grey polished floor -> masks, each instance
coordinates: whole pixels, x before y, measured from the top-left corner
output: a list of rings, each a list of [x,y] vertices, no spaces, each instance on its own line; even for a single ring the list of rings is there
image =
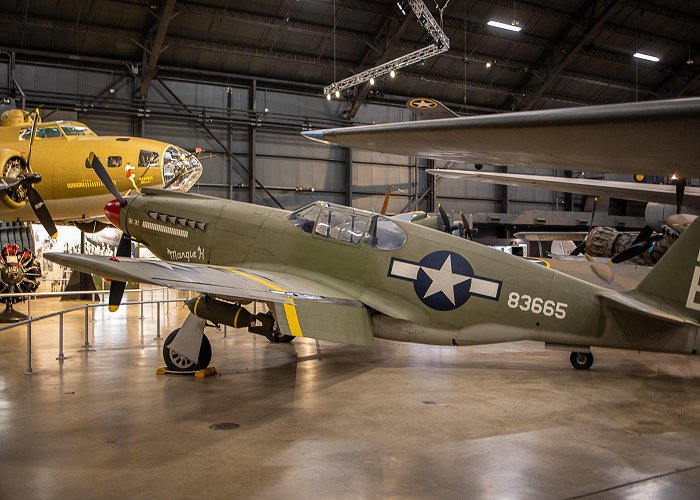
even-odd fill
[[[300,338],[290,345],[271,345],[263,338],[229,329],[227,339],[212,329],[213,363],[221,374],[207,379],[154,374],[162,362],[155,334],[155,308],[146,305],[141,321],[138,306],[111,315],[105,310],[97,311],[90,329],[95,352],[80,352],[84,326],[83,313],[66,315],[66,362],[56,362],[58,320],[50,320],[33,328],[33,376],[25,375],[25,327],[0,332],[0,499],[39,498],[393,498],[700,498],[700,358],[597,349],[595,367],[587,373],[571,369],[566,352],[545,351],[540,344],[527,342],[470,348],[420,346],[380,341],[371,349],[331,344]],[[178,327],[186,312],[172,305],[167,316],[163,307],[162,332]],[[74,304],[40,301],[31,306],[34,315]],[[210,425],[235,422],[239,428],[215,431]]]

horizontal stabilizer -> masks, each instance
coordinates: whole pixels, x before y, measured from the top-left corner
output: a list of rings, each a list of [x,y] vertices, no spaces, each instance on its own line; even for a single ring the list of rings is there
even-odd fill
[[[700,323],[694,319],[672,311],[662,309],[656,306],[638,300],[630,295],[621,293],[607,294],[600,295],[602,299],[609,307],[627,312],[634,313],[669,323],[680,325],[687,325],[700,326]]]

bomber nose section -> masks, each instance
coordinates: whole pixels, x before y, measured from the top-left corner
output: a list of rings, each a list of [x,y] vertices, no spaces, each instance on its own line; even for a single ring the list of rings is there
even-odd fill
[[[187,192],[197,181],[202,173],[202,165],[198,158],[190,152],[176,146],[171,145],[166,148],[163,159],[163,168],[164,188],[176,191]]]
[[[108,220],[117,228],[122,229],[120,223],[121,205],[118,199],[113,199],[104,206],[104,212]]]

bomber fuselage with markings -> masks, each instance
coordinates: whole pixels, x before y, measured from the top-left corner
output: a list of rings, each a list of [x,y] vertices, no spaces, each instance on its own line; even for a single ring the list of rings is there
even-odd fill
[[[274,341],[288,341],[298,336],[359,345],[372,345],[375,338],[440,345],[470,345],[521,340],[543,341],[548,347],[571,350],[571,363],[577,368],[589,368],[593,360],[589,347],[595,346],[694,354],[700,346],[700,262],[700,222],[694,223],[636,289],[621,292],[595,285],[511,255],[419,225],[360,210],[318,201],[294,212],[191,194],[148,189],[141,194],[110,202],[104,209],[109,219],[124,231],[127,245],[132,239],[144,244],[163,261],[141,261],[118,255],[114,258],[47,253],[49,259],[72,268],[112,278],[112,288],[125,281],[145,282],[198,292],[200,296],[187,302],[192,312],[181,329],[172,333],[164,348],[165,362],[172,369],[201,368],[208,365],[212,352],[203,332],[206,321],[247,328]],[[267,302],[270,313],[253,315],[241,306],[252,300]],[[115,292],[109,303],[118,305],[121,293]]]

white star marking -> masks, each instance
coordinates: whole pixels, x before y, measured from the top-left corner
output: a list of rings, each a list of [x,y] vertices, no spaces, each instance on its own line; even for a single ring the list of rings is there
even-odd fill
[[[426,267],[422,267],[423,271],[429,276],[432,282],[423,299],[441,292],[448,298],[453,305],[456,305],[454,294],[454,287],[459,284],[472,279],[469,277],[453,273],[452,269],[451,256],[449,255],[439,270]]]
[[[419,101],[415,101],[412,103],[415,108],[431,108],[435,106],[435,103],[431,101],[421,100]]]

